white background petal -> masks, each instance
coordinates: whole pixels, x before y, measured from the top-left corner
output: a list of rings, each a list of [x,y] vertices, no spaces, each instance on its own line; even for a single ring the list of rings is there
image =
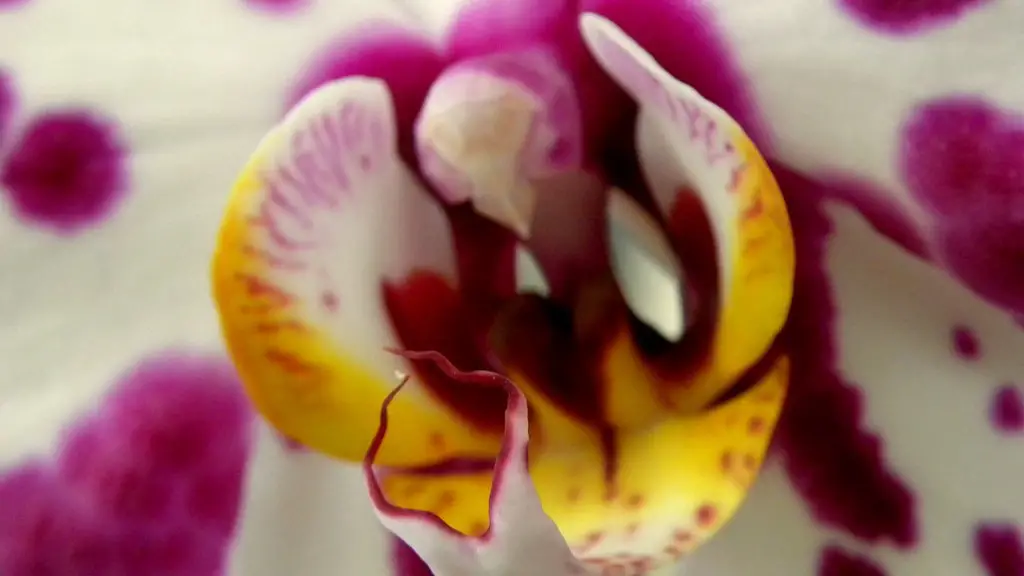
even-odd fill
[[[135,0],[33,0],[19,13],[0,12],[0,64],[15,71],[26,114],[61,104],[95,105],[118,116],[133,151],[134,194],[114,221],[72,245],[16,225],[4,213],[0,228],[0,464],[50,449],[60,427],[96,398],[113,376],[144,352],[180,343],[215,346],[218,338],[207,291],[208,255],[225,196],[239,168],[276,117],[300,65],[318,48],[361,19],[374,15],[403,16],[396,4],[315,0],[311,9],[282,20],[249,12],[236,0],[185,0],[143,4]],[[987,513],[1024,521],[1024,492],[1008,484],[1024,476],[1020,441],[998,440],[987,426],[986,409],[991,385],[1022,374],[1020,330],[938,273],[884,245],[861,221],[845,216],[830,260],[843,308],[844,370],[868,389],[868,421],[884,435],[900,470],[922,495],[925,522],[934,532],[914,556],[878,553],[893,575],[910,576],[981,573],[970,557],[970,522]],[[786,160],[804,169],[841,168],[869,176],[901,196],[893,164],[895,127],[914,100],[950,91],[984,92],[1006,107],[1024,108],[1017,39],[1024,12],[1011,1],[965,20],[962,25],[907,43],[870,35],[837,12],[832,1],[794,0],[764,3],[716,1],[721,20],[762,105]],[[286,453],[269,434],[263,435],[255,463],[234,574],[249,576],[331,576],[341,562],[354,574],[385,574],[383,542],[355,471],[344,471],[314,456]],[[776,468],[766,472],[753,497],[728,529],[691,563],[687,574],[789,576],[811,575],[819,545],[835,536],[814,526],[782,474]],[[984,343],[985,359],[970,370],[950,359],[925,366],[931,371],[908,379],[894,369],[902,365],[896,344],[880,345],[870,321],[891,321],[892,338],[914,338],[924,354],[948,350],[948,324],[969,317]],[[433,29],[440,30],[453,2],[408,1]],[[923,392],[933,400],[923,410],[917,400]],[[864,281],[879,275],[893,277],[887,283]],[[938,43],[971,48],[946,51]]]

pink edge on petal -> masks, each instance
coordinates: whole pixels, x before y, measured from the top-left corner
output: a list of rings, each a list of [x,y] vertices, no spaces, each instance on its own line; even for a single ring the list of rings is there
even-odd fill
[[[488,503],[493,511],[506,473],[512,457],[521,451],[524,468],[527,460],[528,428],[528,405],[522,394],[510,380],[496,373],[483,370],[461,371],[440,353],[431,351],[408,351],[391,349],[389,351],[410,360],[432,362],[448,376],[461,382],[493,387],[502,386],[509,395],[502,446],[494,466],[494,479]],[[388,408],[411,378],[406,374],[399,384],[386,397],[381,407],[379,428],[371,442],[363,463],[363,471],[374,506],[383,514],[398,518],[407,518],[425,521],[448,533],[458,537],[476,539],[484,542],[489,541],[493,532],[490,524],[484,534],[477,538],[470,537],[452,528],[434,513],[397,507],[388,501],[373,469],[374,462],[386,436],[388,424]]]
[[[575,559],[551,520],[544,514],[533,488],[528,472],[529,410],[526,398],[510,380],[496,373],[482,370],[461,371],[438,352],[389,350],[411,361],[430,361],[450,378],[480,386],[503,387],[508,395],[502,446],[494,465],[494,475],[489,497],[489,524],[485,532],[477,537],[466,535],[454,529],[434,513],[395,506],[387,499],[372,466],[387,434],[389,406],[410,379],[406,375],[382,403],[379,428],[371,442],[363,462],[363,472],[372,502],[385,525],[394,531],[388,521],[411,523],[410,527],[427,528],[426,539],[418,543],[408,540],[405,534],[394,533],[409,545],[438,576],[452,576],[464,574],[490,574],[494,568],[507,565],[507,561],[528,564],[553,576],[561,573],[582,574],[585,570]],[[522,494],[508,498],[508,490],[522,488]],[[526,561],[522,555],[527,549],[534,554]],[[519,483],[514,480],[516,473],[525,481]],[[508,506],[510,501],[516,501],[516,506]],[[543,524],[531,526],[539,519]],[[536,505],[530,510],[529,501]]]

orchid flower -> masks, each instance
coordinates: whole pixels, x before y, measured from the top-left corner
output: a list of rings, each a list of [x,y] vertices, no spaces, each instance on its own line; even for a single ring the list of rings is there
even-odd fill
[[[611,20],[597,13],[583,13],[576,31],[601,71],[635,101],[635,178],[617,174],[591,150],[617,143],[597,141],[584,122],[595,103],[561,53],[543,44],[451,60],[431,86],[412,125],[400,124],[391,87],[381,78],[354,75],[323,84],[302,99],[259,145],[232,192],[213,264],[214,291],[228,347],[257,409],[284,435],[336,459],[362,463],[369,493],[383,525],[410,545],[438,576],[529,574],[643,574],[678,561],[713,535],[735,512],[758,472],[785,397],[789,361],[777,340],[790,308],[795,260],[789,221],[779,187],[754,143],[731,116],[670,74]]]

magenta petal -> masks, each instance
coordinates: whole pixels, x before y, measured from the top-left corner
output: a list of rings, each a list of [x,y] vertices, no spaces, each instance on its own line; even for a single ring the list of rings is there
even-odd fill
[[[600,68],[589,54],[578,28],[579,11],[574,0],[478,0],[467,4],[458,14],[449,32],[448,49],[453,59],[465,59],[529,47],[543,47],[558,57],[563,67],[572,78],[579,101],[584,130],[584,142],[588,145],[587,158],[598,159],[606,156],[608,145],[614,145],[620,137],[632,143],[632,121],[636,106]]]
[[[287,105],[290,109],[304,96],[322,84],[348,76],[365,76],[379,78],[386,82],[391,92],[395,107],[400,149],[403,159],[411,165],[415,165],[413,125],[430,87],[445,66],[446,61],[435,44],[428,37],[391,25],[378,23],[349,34],[326,48],[305,68]]]
[[[671,75],[696,89],[702,96],[718,105],[735,118],[758,145],[765,146],[769,135],[741,71],[729,53],[725,40],[718,35],[705,2],[694,0],[581,0],[580,11],[599,14],[612,21],[649,53]]]

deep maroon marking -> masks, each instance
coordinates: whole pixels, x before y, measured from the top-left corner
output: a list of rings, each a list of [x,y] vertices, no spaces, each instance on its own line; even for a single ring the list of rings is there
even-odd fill
[[[1003,433],[1019,434],[1024,431],[1024,398],[1019,387],[1013,384],[1005,384],[997,389],[993,395],[991,401],[989,417],[994,428]]]
[[[949,96],[926,102],[915,110],[906,121],[901,138],[901,174],[910,192],[931,214],[935,227],[932,232],[936,257],[954,275],[976,293],[990,302],[1016,314],[1024,313],[1024,241],[1024,121],[1016,112],[1003,110],[983,100],[970,96]]]
[[[174,353],[145,361],[118,382],[96,412],[67,429],[54,463],[33,462],[0,474],[0,502],[5,503],[0,519],[0,573],[10,576],[109,574],[188,574],[192,576],[215,576],[222,573],[236,528],[251,437],[251,411],[231,366],[220,359]]]
[[[990,522],[984,522],[975,527],[974,538],[974,550],[979,562],[985,568],[987,576],[1019,576],[1024,573],[1024,548],[1019,527],[1012,523]]]
[[[954,353],[960,358],[965,361],[975,361],[979,359],[981,355],[981,349],[979,340],[975,332],[970,328],[964,325],[955,325],[951,331],[951,346]]]
[[[840,6],[857,21],[883,34],[907,34],[927,32],[941,26],[948,26],[972,10],[979,8],[992,0],[837,0]]]
[[[0,183],[15,214],[22,221],[65,235],[80,233],[96,225],[111,215],[123,203],[128,183],[127,152],[114,123],[92,112],[80,111],[61,111],[40,116],[31,120],[14,146],[0,172]]]
[[[887,576],[887,572],[880,566],[867,557],[849,552],[835,545],[827,545],[821,552],[818,562],[817,576]]]
[[[833,230],[820,202],[829,195],[820,185],[782,166],[772,166],[787,202],[796,242],[796,274],[791,315],[784,332],[792,356],[790,389],[776,433],[779,451],[791,481],[818,520],[869,542],[888,540],[902,547],[914,546],[918,537],[916,505],[913,493],[885,462],[882,439],[863,428],[863,401],[858,388],[844,380],[837,370],[834,319],[836,306],[825,270],[825,242]]]
[[[386,284],[382,287],[385,306],[402,346],[412,350],[437,350],[462,370],[490,369],[490,365],[479,354],[475,347],[476,338],[473,332],[468,311],[461,301],[461,295],[438,276],[424,272],[411,275],[399,284]],[[449,378],[436,366],[430,363],[417,363],[412,367],[420,377],[424,386],[438,399],[451,407],[464,418],[483,429],[493,431],[501,430],[507,403],[507,396],[501,389],[484,388]]]

